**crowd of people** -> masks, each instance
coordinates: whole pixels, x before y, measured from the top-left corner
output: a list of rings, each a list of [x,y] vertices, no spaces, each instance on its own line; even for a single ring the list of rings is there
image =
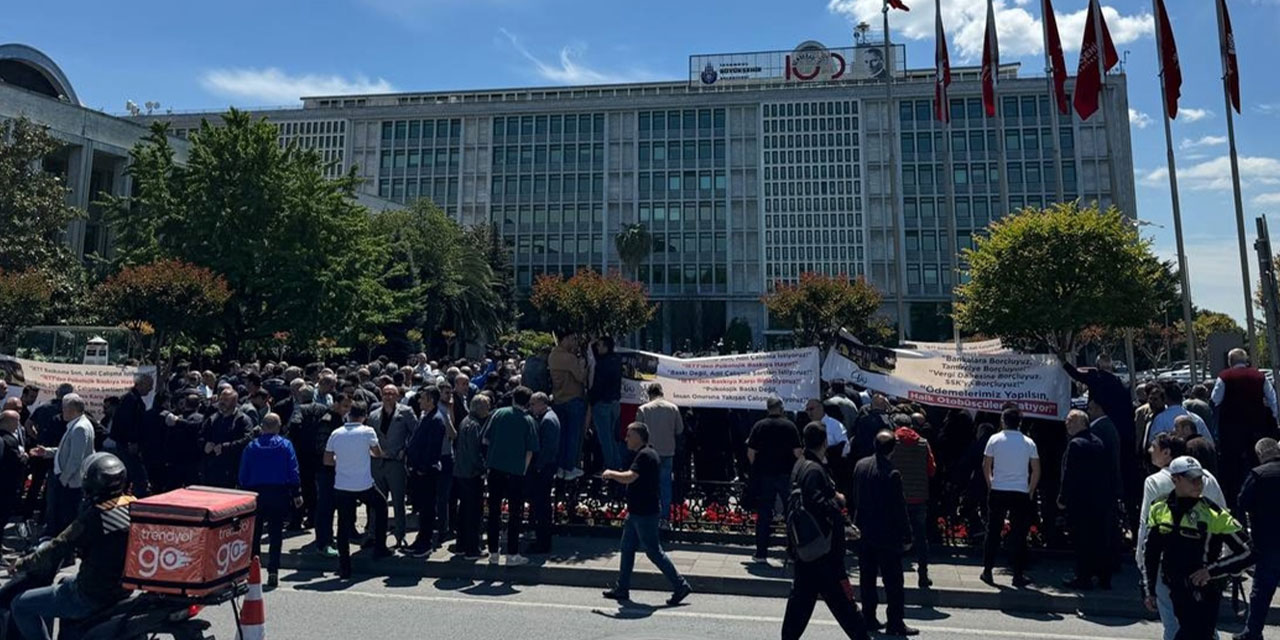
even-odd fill
[[[660,384],[646,385],[647,403],[622,405],[623,363],[610,338],[589,341],[569,333],[548,351],[522,360],[496,351],[483,360],[434,361],[418,353],[402,365],[384,357],[362,363],[232,362],[219,374],[180,362],[160,384],[145,374],[93,417],[71,384],[60,385],[49,402],[34,403],[41,390],[29,386],[6,400],[0,417],[0,521],[42,522],[44,538],[55,536],[75,519],[81,500],[81,463],[95,451],[111,451],[123,462],[135,497],[195,484],[251,490],[259,494],[258,541],[267,537],[268,586],[276,584],[284,530],[312,530],[311,551],[336,558],[339,576],[351,577],[351,547],[358,544],[375,556],[424,557],[453,540],[452,552],[514,567],[553,550],[557,487],[571,486],[625,501],[621,576],[606,597],[626,599],[635,553],[642,549],[670,580],[676,604],[689,595],[689,587],[662,550],[659,533],[681,512],[681,480],[745,485],[737,505],[755,511],[756,561],[767,562],[779,517],[789,530],[795,512],[814,513],[832,541],[820,557],[794,560],[795,582],[782,637],[799,638],[819,595],[852,638],[872,629],[913,636],[903,619],[904,565],[914,567],[919,588],[930,588],[929,545],[956,538],[983,546],[984,581],[991,582],[1002,540],[1007,544],[1015,587],[1033,583],[1026,569],[1028,540],[1075,549],[1075,572],[1065,587],[1110,589],[1122,556],[1132,547],[1144,576],[1143,597],[1165,622],[1166,638],[1201,638],[1229,576],[1254,566],[1251,614],[1243,640],[1256,639],[1280,574],[1280,521],[1264,506],[1280,492],[1276,393],[1239,349],[1213,386],[1141,385],[1136,402],[1102,356],[1091,370],[1065,369],[1088,393],[1087,405],[1060,421],[1027,418],[1012,401],[995,414],[908,404],[834,380],[793,415],[778,397],[755,410],[689,409],[668,401]],[[844,560],[846,531],[856,536],[862,611],[852,602]],[[886,588],[886,623],[877,621],[877,581]],[[366,531],[357,531],[357,512],[364,505]],[[521,547],[526,522],[534,540]]]

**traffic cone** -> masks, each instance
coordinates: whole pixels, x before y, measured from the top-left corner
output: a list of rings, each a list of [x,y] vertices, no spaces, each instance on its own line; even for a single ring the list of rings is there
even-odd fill
[[[241,608],[237,640],[265,640],[265,612],[261,579],[261,567],[260,558],[256,556],[251,561],[248,583],[248,590]]]

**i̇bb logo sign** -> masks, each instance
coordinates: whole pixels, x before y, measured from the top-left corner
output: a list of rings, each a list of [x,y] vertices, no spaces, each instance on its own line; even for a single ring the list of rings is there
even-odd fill
[[[814,81],[822,81],[837,80],[843,77],[847,69],[847,62],[842,54],[830,51],[819,42],[809,41],[800,45],[785,58],[785,76],[787,80]]]

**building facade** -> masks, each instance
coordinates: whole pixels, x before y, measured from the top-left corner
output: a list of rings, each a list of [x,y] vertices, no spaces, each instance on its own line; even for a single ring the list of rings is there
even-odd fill
[[[660,314],[645,335],[646,346],[665,349],[700,348],[714,342],[735,317],[747,321],[760,343],[785,332],[770,324],[760,299],[777,283],[794,282],[806,271],[865,277],[885,294],[885,313],[896,322],[896,299],[902,287],[908,336],[920,340],[946,338],[951,254],[1005,213],[999,187],[998,149],[1004,148],[1011,210],[1054,202],[1060,167],[1066,200],[1100,201],[1134,215],[1135,201],[1125,75],[1109,75],[1107,107],[1088,121],[1056,114],[1044,77],[1020,77],[1017,64],[1002,67],[1000,89],[1003,136],[982,110],[979,69],[954,69],[950,97],[957,247],[949,240],[943,127],[933,119],[933,71],[899,71],[906,52],[896,45],[888,66],[878,45],[828,50],[810,41],[790,51],[691,57],[689,81],[637,84],[304,98],[302,108],[260,112],[280,129],[280,141],[317,149],[332,163],[332,176],[355,168],[368,195],[401,203],[427,197],[464,225],[494,224],[512,251],[517,288],[524,296],[538,275],[622,269],[613,239],[627,224],[644,224],[653,236],[652,252],[634,274],[660,303]],[[136,117],[169,120],[180,138],[216,113]],[[887,73],[896,76],[890,105],[884,87]],[[1054,154],[1054,117],[1061,164]],[[895,254],[895,233],[905,255]]]

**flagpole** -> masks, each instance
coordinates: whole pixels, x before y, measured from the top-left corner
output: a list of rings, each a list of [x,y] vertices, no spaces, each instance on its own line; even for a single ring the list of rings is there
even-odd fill
[[[945,104],[941,99],[938,108],[938,115],[942,116],[944,147],[945,194],[947,206],[947,228],[951,278],[950,294],[952,313],[953,336],[957,352],[963,349],[959,327],[955,319],[957,300],[955,292],[959,282],[958,242],[956,229],[957,223],[955,208],[956,197],[955,192],[953,150],[951,135],[951,108],[949,96],[944,89],[940,98],[945,98]],[[937,0],[936,11],[936,28],[939,35],[943,33],[941,21],[941,0]],[[935,71],[938,67],[937,52],[935,52]],[[938,44],[945,49],[945,42],[940,40]],[[938,78],[934,81],[942,84],[943,78]]]
[[[1166,142],[1167,160],[1175,235],[1183,298],[1184,328],[1187,338],[1189,371],[1192,384],[1199,382],[1196,373],[1196,343],[1189,274],[1186,257],[1180,207],[1180,199],[1177,181],[1176,165],[1171,128],[1171,117],[1168,100],[1166,96],[1166,80],[1163,55],[1164,47],[1161,25],[1157,24],[1156,32],[1157,54],[1160,61],[1160,73],[1161,99]],[[1157,0],[1153,0],[1153,11],[1159,22],[1160,8],[1156,6]]]
[[[998,78],[996,82],[997,95],[993,98],[996,102],[995,124],[997,135],[997,164],[1001,203],[1001,213],[999,218],[993,216],[993,220],[1001,218],[1011,213],[1010,194],[1007,171],[1007,159],[1004,122],[1003,114],[1004,104],[999,98],[998,91]],[[993,72],[998,76],[998,66]]]
[[[1104,113],[1103,125],[1105,143],[1109,151],[1112,140],[1111,133],[1111,120],[1110,101],[1108,97],[1108,88],[1106,58],[1107,51],[1104,21],[1101,4],[1098,0],[1090,0],[1092,6],[1097,8],[1093,13],[1093,25],[1096,36],[1096,45],[1098,50],[1097,63],[1099,68],[1101,109]],[[1118,181],[1114,162],[1107,159],[1108,171],[1111,184],[1112,204],[1116,204],[1115,194],[1118,188]],[[1098,208],[1102,209],[1104,193],[1100,169],[1097,176],[1098,184]],[[1101,169],[1102,159],[1096,159],[1096,168]]]
[[[1042,23],[1046,69],[1046,76],[1050,107],[1055,172],[1056,192],[1056,201],[1062,203],[1065,199],[1065,193],[1063,163],[1060,140],[1060,124],[1059,119],[1061,115],[1058,104],[1054,73],[1054,67],[1049,46],[1048,18],[1047,13],[1051,8],[1042,3]]]
[[[1255,322],[1247,246],[1247,236],[1242,199],[1237,149],[1234,128],[1233,106],[1228,83],[1230,76],[1228,61],[1229,44],[1227,40],[1225,15],[1225,0],[1215,0],[1218,23],[1223,75],[1224,110],[1226,117],[1230,160],[1241,269],[1241,275],[1245,306],[1248,348],[1251,352],[1257,350]]]
[[[890,8],[887,0],[882,6],[884,37],[883,49],[886,73],[886,123],[887,131],[886,144],[888,148],[888,165],[887,169],[889,188],[888,199],[889,205],[888,210],[892,220],[895,274],[895,299],[897,318],[898,341],[900,345],[906,341],[906,328],[907,318],[904,299],[906,285],[905,278],[905,255],[903,249],[901,216],[898,204],[898,187],[896,149],[898,142],[895,132],[893,110],[894,104],[893,99],[894,61],[892,57],[888,16]]]

